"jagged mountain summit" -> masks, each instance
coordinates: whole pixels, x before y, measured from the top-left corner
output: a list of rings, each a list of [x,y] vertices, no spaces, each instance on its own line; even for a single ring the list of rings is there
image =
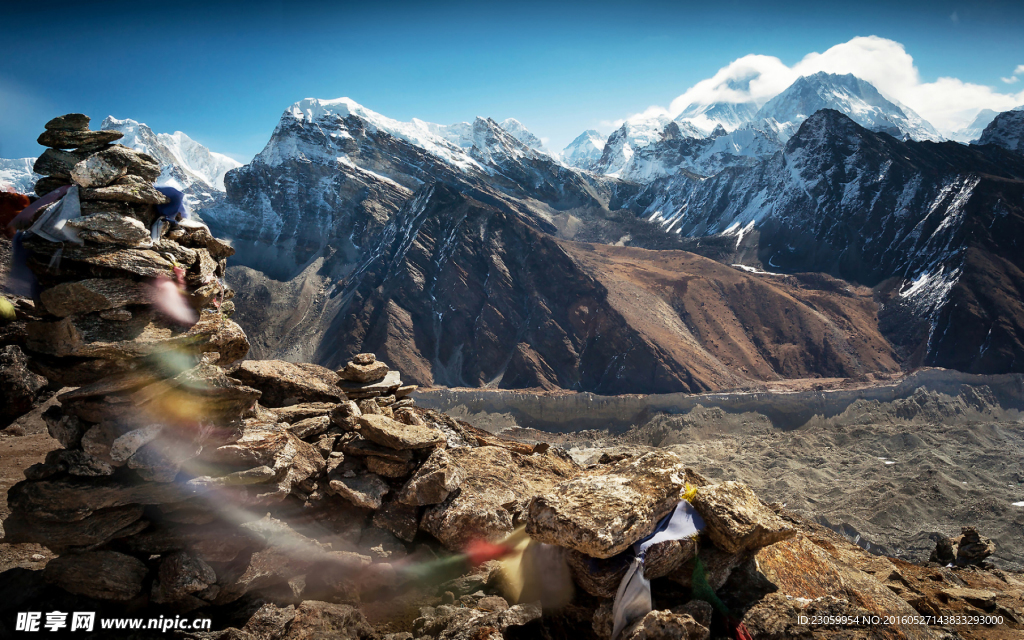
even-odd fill
[[[589,171],[595,171],[601,159],[607,138],[595,130],[587,130],[581,134],[562,150],[559,156],[560,160],[567,165]]]
[[[904,105],[899,105],[883,97],[873,85],[851,74],[832,74],[821,72],[812,75],[800,77],[784,91],[770,100],[757,111],[756,119],[765,120],[774,126],[783,140],[794,134],[804,120],[822,109],[832,109],[843,113],[862,126],[875,131],[882,131],[900,138],[937,141],[943,139],[936,129],[920,116]]]
[[[687,106],[674,120],[680,123],[688,123],[702,130],[709,132],[713,131],[720,126],[728,132],[739,128],[755,119],[759,107],[753,102],[741,102],[737,103],[723,102],[715,102],[711,103],[693,103]]]
[[[240,167],[241,163],[225,155],[211,151],[180,131],[171,134],[155,133],[148,125],[129,119],[119,119],[109,116],[101,123],[101,130],[119,131],[125,135],[118,143],[151,156],[159,162],[162,172],[156,183],[160,186],[170,186],[181,190],[187,195],[192,206],[198,208],[210,206],[224,191],[224,177],[228,171]]]
[[[533,149],[550,155],[550,153],[546,148],[543,141],[526,128],[522,123],[513,118],[509,118],[502,121],[499,126],[518,140],[527,146]]]
[[[977,142],[982,133],[986,128],[1000,113],[991,109],[982,109],[970,124],[951,135],[951,139],[965,143]],[[1022,105],[1010,110],[1019,112],[1024,111],[1024,105]]]
[[[994,144],[1006,149],[1024,155],[1024,110],[1015,110],[998,114],[984,130],[977,141],[979,145]]]

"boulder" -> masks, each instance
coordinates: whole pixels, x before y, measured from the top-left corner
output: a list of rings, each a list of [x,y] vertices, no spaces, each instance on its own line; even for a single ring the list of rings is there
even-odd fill
[[[115,131],[93,131],[78,129],[53,128],[55,129],[48,129],[37,138],[37,143],[42,146],[60,149],[68,149],[82,147],[88,145],[104,144],[123,138],[123,133]]]
[[[77,113],[72,113],[56,117],[47,122],[44,126],[45,130],[87,131],[90,123],[90,117],[86,115]]]
[[[579,467],[570,460],[554,455],[524,456],[493,445],[452,449],[448,451],[454,463],[464,471],[464,477],[458,491],[451,494],[445,501],[426,510],[420,524],[421,528],[432,535],[451,550],[461,550],[472,540],[501,538],[511,532],[522,514],[524,506],[532,496],[553,491],[567,479],[579,473]]]
[[[732,553],[754,550],[793,536],[796,531],[764,504],[748,486],[738,482],[728,481],[719,484],[700,487],[691,503],[705,520],[707,536],[722,550]]]
[[[445,501],[451,493],[457,489],[463,480],[464,474],[462,469],[454,463],[448,453],[442,449],[435,449],[428,458],[404,486],[399,497],[401,502],[411,505],[421,506],[438,504]]]
[[[280,640],[319,640],[325,638],[336,638],[340,640],[370,640],[376,636],[360,610],[350,605],[338,604],[309,600],[301,603],[295,611],[295,615],[288,627],[287,633]]]
[[[127,167],[110,161],[102,153],[92,155],[74,165],[70,173],[72,180],[81,187],[104,187],[127,174]]]
[[[0,430],[32,409],[41,399],[48,382],[45,378],[29,370],[27,357],[18,345],[7,345],[0,348]]]
[[[16,484],[8,491],[8,506],[13,511],[33,512],[37,515],[60,514],[61,519],[73,520],[83,518],[98,510],[134,504],[159,504],[179,502],[191,496],[192,491],[175,483],[140,483],[133,479],[120,477],[82,478],[66,476],[36,481],[24,481]]]
[[[110,213],[97,213],[69,220],[66,225],[78,231],[78,236],[83,240],[95,243],[120,245],[129,247],[148,246],[152,244],[150,230],[141,222],[133,218],[125,217]]]
[[[95,278],[62,283],[46,289],[39,296],[47,312],[62,318],[77,314],[83,314],[133,305],[144,305],[152,303],[152,289],[150,285],[125,278]]]
[[[376,360],[375,354],[371,353],[361,353],[355,355],[352,359],[352,363],[359,365],[368,365],[373,364]]]
[[[87,157],[87,154],[55,149],[46,149],[33,164],[33,172],[42,175],[62,180],[66,184],[70,179],[72,171],[77,164]]]
[[[122,601],[130,600],[141,592],[144,579],[148,572],[145,564],[135,557],[113,551],[91,551],[84,553],[60,556],[51,560],[44,570],[44,580],[69,592],[99,599]]]
[[[119,178],[108,186],[92,188],[81,188],[80,193],[80,200],[110,200],[141,204],[166,204],[169,200],[145,179],[129,174]]]
[[[331,478],[329,484],[331,491],[350,502],[357,507],[375,510],[381,507],[384,496],[390,491],[390,487],[378,476],[373,473],[349,478],[337,476]]]
[[[968,526],[962,528],[961,536],[956,539],[956,564],[961,566],[972,565],[978,565],[995,552],[995,543],[990,539],[979,534],[976,528]]]
[[[290,426],[289,430],[301,439],[308,440],[325,433],[331,424],[331,418],[327,415],[312,417],[297,421]]]
[[[337,372],[342,380],[351,382],[364,383],[376,382],[384,379],[389,371],[388,367],[385,363],[378,361],[368,364],[358,364],[354,362],[350,362],[344,369],[341,369]]]
[[[650,611],[646,616],[622,633],[622,639],[627,640],[707,640],[710,634],[709,629],[696,622],[692,616],[685,614],[679,614],[668,611]]]
[[[232,373],[234,377],[262,392],[261,404],[272,408],[311,402],[340,403],[346,399],[344,394],[336,386],[339,376],[328,369],[315,365],[303,363],[296,364],[279,360],[248,360],[241,363]]]
[[[362,415],[357,419],[359,433],[368,439],[382,446],[396,450],[421,449],[442,446],[445,442],[444,434],[438,429],[425,425],[406,425],[384,416],[376,415]]]
[[[31,513],[16,512],[10,515],[3,523],[6,534],[4,541],[8,543],[34,542],[53,549],[80,546],[99,545],[118,537],[119,532],[125,531],[130,525],[139,521],[143,515],[143,507],[139,505],[126,505],[126,506],[100,510],[80,520],[68,521],[35,518]]]
[[[391,479],[398,479],[408,477],[415,469],[415,465],[411,462],[400,462],[375,456],[367,456],[366,461],[367,467],[369,471],[378,475]]]
[[[685,467],[677,456],[669,452],[655,451],[633,458],[627,458],[609,465],[601,465],[557,487],[554,491],[535,497],[530,503],[526,531],[536,540],[573,549],[594,558],[609,558],[625,550],[638,540],[652,533],[661,519],[675,508],[687,483],[696,485],[705,482],[700,476]]]
[[[159,602],[171,602],[181,599],[186,596],[206,589],[216,582],[217,577],[215,571],[202,559],[186,551],[177,551],[164,557],[161,561],[158,571],[158,584],[153,588],[159,595]]]

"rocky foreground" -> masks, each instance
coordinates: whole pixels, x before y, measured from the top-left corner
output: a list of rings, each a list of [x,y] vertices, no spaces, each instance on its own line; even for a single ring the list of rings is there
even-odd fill
[[[53,147],[38,192],[65,187],[81,201],[66,223],[77,234],[24,239],[38,294],[19,300],[3,335],[21,345],[7,356],[23,371],[65,388],[41,415],[56,446],[8,490],[2,545],[40,545],[54,556],[40,569],[12,568],[0,575],[0,637],[13,633],[18,611],[98,611],[100,616],[187,616],[214,619],[215,631],[176,634],[194,639],[406,638],[467,639],[584,637],[617,640],[726,637],[979,637],[983,631],[1024,631],[1024,579],[986,564],[993,543],[972,529],[936,551],[935,562],[925,567],[876,556],[761,499],[745,484],[728,480],[712,483],[668,450],[612,454],[584,467],[558,446],[522,443],[493,435],[439,412],[416,407],[399,373],[369,353],[358,354],[338,369],[274,360],[245,360],[249,342],[231,315],[230,294],[220,279],[231,248],[179,212],[159,213],[167,198],[149,184],[155,176],[147,158],[113,144],[111,133],[88,131],[88,118],[67,116],[49,123],[40,141]],[[693,514],[697,535],[657,538],[641,551],[637,546],[672,522],[681,508]]]

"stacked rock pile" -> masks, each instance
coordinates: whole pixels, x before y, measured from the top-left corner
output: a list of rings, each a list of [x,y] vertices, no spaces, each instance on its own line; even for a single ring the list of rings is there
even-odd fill
[[[249,346],[243,332],[221,312],[230,312],[232,292],[221,283],[228,257],[235,252],[229,244],[213,237],[203,224],[180,224],[180,217],[162,217],[155,206],[169,202],[152,184],[162,171],[154,158],[113,142],[124,135],[115,131],[89,131],[87,115],[70,114],[50,120],[38,142],[49,147],[37,160],[34,171],[45,176],[35,184],[40,198],[61,187],[70,188],[64,197],[38,210],[34,227],[23,242],[29,253],[28,263],[39,280],[42,321],[28,324],[26,345],[41,373],[51,380],[66,385],[83,385],[104,376],[138,369],[144,359],[172,351],[193,354],[217,352],[222,364],[229,364],[245,356]],[[153,305],[155,278],[171,279],[186,291],[188,303],[199,315],[199,322],[187,328],[167,319]]]

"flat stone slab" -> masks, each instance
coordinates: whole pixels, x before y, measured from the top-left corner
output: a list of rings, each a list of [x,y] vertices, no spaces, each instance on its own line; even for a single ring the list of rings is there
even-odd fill
[[[791,537],[795,534],[795,529],[784,521],[763,503],[750,488],[740,482],[728,481],[723,483],[701,487],[691,502],[706,522],[706,533],[714,544],[725,551],[732,553],[757,549]]]
[[[444,435],[440,430],[428,425],[407,425],[381,415],[371,415],[358,416],[357,420],[359,433],[368,439],[382,446],[397,450],[422,449],[443,445],[446,441]]]
[[[342,380],[338,383],[339,388],[347,392],[351,391],[355,394],[361,394],[376,393],[379,395],[386,395],[391,393],[401,386],[400,372],[396,370],[392,370],[387,373],[382,380],[376,382],[364,383],[358,383]]]
[[[384,497],[389,491],[388,484],[375,474],[350,478],[338,477],[331,479],[329,485],[332,491],[341,497],[346,499],[356,506],[373,510],[380,508]]]
[[[535,497],[529,505],[526,532],[537,541],[568,547],[595,558],[609,558],[627,549],[634,543],[652,533],[660,519],[672,511],[681,499],[686,483],[697,485],[705,482],[702,477],[686,468],[676,454],[659,451],[624,459],[608,465],[602,465],[559,486],[555,491]]]
[[[345,400],[345,396],[337,387],[338,375],[328,369],[307,363],[294,363],[278,360],[248,360],[242,362],[231,375],[246,384],[263,392],[260,403],[271,408],[302,403],[338,403]]]

